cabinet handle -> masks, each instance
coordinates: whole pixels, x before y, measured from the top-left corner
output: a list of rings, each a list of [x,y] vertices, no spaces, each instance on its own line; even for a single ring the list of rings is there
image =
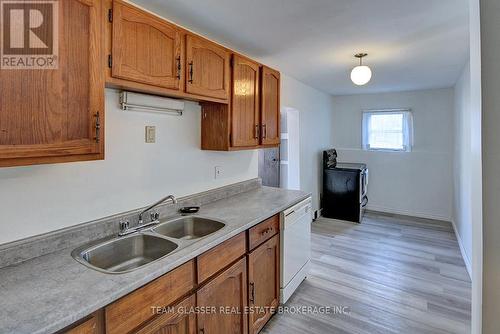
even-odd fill
[[[101,127],[100,116],[99,110],[94,116],[96,120],[95,123],[95,131],[96,131],[94,140],[98,143],[100,142],[100,131]]]
[[[251,303],[255,303],[255,286],[254,282],[251,282],[249,283],[250,287],[250,301]]]
[[[188,82],[192,84],[193,82],[193,76],[194,72],[193,67],[193,62],[192,60],[189,64],[189,78]]]
[[[259,139],[260,135],[260,127],[259,125],[255,125],[255,134],[254,138],[257,139]]]
[[[264,125],[262,125],[263,138],[267,138],[267,127],[264,123]]]
[[[264,230],[263,230],[261,234],[263,235],[267,235],[269,233],[273,230],[272,228],[268,228]]]
[[[177,79],[181,80],[181,69],[182,71],[181,64],[181,58],[179,55],[176,59],[177,63]]]

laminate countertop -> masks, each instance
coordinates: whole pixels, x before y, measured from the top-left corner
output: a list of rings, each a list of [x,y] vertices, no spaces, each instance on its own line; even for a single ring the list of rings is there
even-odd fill
[[[0,269],[0,333],[33,334],[53,333],[66,327],[135,290],[241,232],[311,196],[304,192],[265,187],[255,189],[202,206],[199,215],[225,221],[226,227],[204,238],[157,261],[132,272],[123,274],[105,274],[86,267],[72,258],[71,253],[74,247],[59,251]]]

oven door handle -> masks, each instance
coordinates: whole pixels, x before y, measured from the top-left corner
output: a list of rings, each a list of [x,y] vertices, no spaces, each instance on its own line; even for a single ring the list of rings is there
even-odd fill
[[[362,208],[363,206],[363,208],[367,206],[369,201],[368,196],[365,196],[362,201],[361,206]]]

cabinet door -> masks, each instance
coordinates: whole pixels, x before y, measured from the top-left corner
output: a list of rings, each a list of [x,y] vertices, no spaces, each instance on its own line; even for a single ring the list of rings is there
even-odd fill
[[[249,315],[249,331],[251,334],[259,332],[272,315],[271,308],[276,308],[279,304],[279,284],[280,272],[279,235],[277,235],[258,247],[248,255],[249,306],[254,309]]]
[[[280,145],[280,73],[265,66],[262,69],[262,85],[261,94],[262,98],[261,111],[261,145]]]
[[[229,334],[247,334],[248,318],[246,314],[247,300],[247,283],[246,260],[243,258],[211,281],[197,292],[197,306],[210,311],[213,307],[214,312],[206,312],[198,314],[198,329],[199,333],[210,334],[218,334],[222,333]]]
[[[196,316],[194,312],[195,302],[195,296],[192,295],[177,305],[172,308],[172,310],[167,309],[169,312],[162,314],[140,329],[134,332],[136,334],[196,334]]]
[[[112,59],[112,76],[118,78],[175,90],[181,89],[183,75],[182,70],[183,59],[182,48],[182,32],[175,26],[137,8],[120,1],[114,0],[113,5]]]
[[[234,55],[233,60],[232,115],[232,147],[251,147],[259,145],[260,120],[259,119],[259,79],[260,75],[259,64],[242,57]]]
[[[104,327],[103,323],[104,315],[101,308],[101,310],[95,312],[90,316],[86,319],[81,322],[77,325],[73,325],[56,333],[61,334],[61,333],[68,334],[104,334]]]
[[[101,31],[100,0],[69,0],[55,2],[58,7],[59,19],[57,42],[59,51],[57,69],[0,69],[0,166],[6,166],[99,159],[103,153],[104,93],[104,79],[101,60],[102,48],[100,36]]]
[[[187,35],[186,42],[186,75],[187,79],[186,88],[187,93],[222,99],[227,100],[229,93],[230,71],[230,55],[228,51],[222,47],[215,44],[207,40],[191,35]]]
[[[96,319],[93,317],[81,324],[65,332],[65,334],[99,334]]]

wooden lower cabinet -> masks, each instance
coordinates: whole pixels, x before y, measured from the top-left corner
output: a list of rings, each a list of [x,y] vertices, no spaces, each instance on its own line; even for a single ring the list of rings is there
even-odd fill
[[[193,294],[175,306],[168,312],[162,314],[140,329],[134,332],[136,334],[196,334],[196,315],[193,311],[195,306],[195,295]]]
[[[142,326],[155,318],[153,313],[151,307],[166,307],[172,305],[184,296],[189,294],[195,287],[195,268],[194,261],[189,261],[175,269],[105,307],[106,331],[107,334],[122,334],[129,333],[133,330]]]
[[[206,311],[198,313],[198,332],[205,334],[244,334],[248,333],[248,318],[246,313],[247,303],[247,279],[246,260],[244,257],[226,270],[220,274],[197,292],[197,306]]]
[[[246,254],[246,233],[242,232],[236,236],[229,239],[219,245],[200,255],[197,259],[197,270],[198,284],[202,283],[215,274],[228,266]]]
[[[275,235],[279,232],[279,227],[280,219],[279,215],[276,215],[263,222],[249,229],[248,233],[249,245],[248,244],[249,251],[253,251],[255,248]]]
[[[252,334],[260,332],[279,304],[280,252],[279,225],[279,215],[276,215],[249,229],[227,240],[142,287],[123,297],[58,333],[83,334],[210,334]]]
[[[99,310],[88,317],[75,324],[72,325],[67,328],[57,332],[57,334],[105,334],[104,325],[104,315],[103,310]]]
[[[248,256],[248,271],[249,293],[249,305],[250,309],[249,316],[249,334],[258,333],[273,315],[273,309],[279,305],[280,254],[279,253],[280,246],[279,239],[279,234],[275,236],[251,252]]]
[[[66,334],[99,334],[98,330],[96,320],[93,316],[92,318],[77,326],[67,331]]]

